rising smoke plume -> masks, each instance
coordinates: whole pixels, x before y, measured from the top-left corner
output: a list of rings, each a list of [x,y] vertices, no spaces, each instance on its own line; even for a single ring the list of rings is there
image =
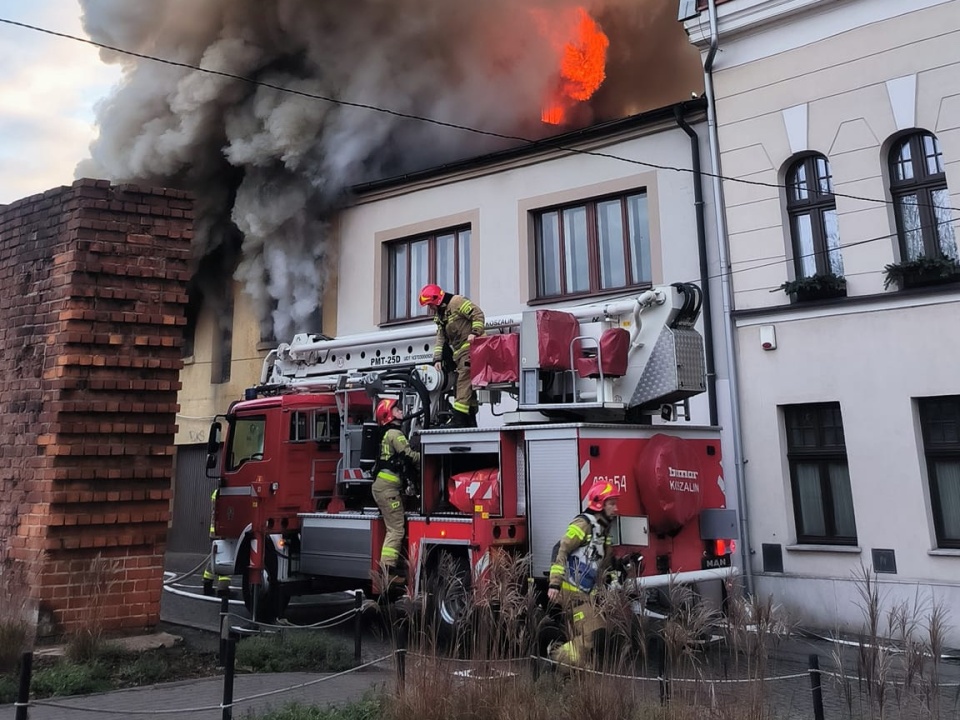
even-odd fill
[[[330,103],[208,73],[103,51],[103,60],[123,66],[123,81],[98,109],[100,135],[76,175],[179,187],[197,194],[195,257],[200,272],[214,264],[234,270],[261,314],[262,329],[284,340],[305,326],[317,306],[331,259],[325,220],[351,185],[497,149],[503,141],[364,109]],[[81,0],[85,31],[96,41],[135,52],[246,77],[285,88],[380,107],[505,134],[531,136],[544,132],[539,122],[543,100],[556,83],[561,49],[543,30],[542,17],[561,17],[579,4],[602,22],[605,14],[634,23],[628,55],[635,58],[639,47],[655,48],[660,39],[643,35],[644,25],[661,10],[637,10],[668,5],[658,0],[202,0]],[[217,300],[206,286],[207,300]]]

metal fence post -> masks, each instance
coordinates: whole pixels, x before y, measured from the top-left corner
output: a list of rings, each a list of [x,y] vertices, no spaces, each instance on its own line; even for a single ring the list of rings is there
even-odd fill
[[[819,657],[816,653],[809,656],[809,668],[812,698],[815,720],[824,720],[824,711],[821,680],[821,676],[819,664]]]
[[[33,652],[24,652],[21,656],[19,683],[17,698],[15,705],[16,709],[15,716],[15,720],[28,720],[29,697],[32,673],[32,668]]]
[[[354,622],[354,641],[355,639],[354,655],[356,663],[360,664],[361,660],[362,638],[361,610],[363,599],[363,592],[360,590],[356,590],[354,608],[355,615]]]
[[[670,684],[667,676],[668,670],[666,643],[662,638],[655,637],[651,639],[656,645],[656,653],[659,681],[659,693],[661,705],[666,705],[670,697]]]
[[[236,638],[232,636],[228,638],[226,646],[222,703],[222,720],[232,720],[235,661]]]

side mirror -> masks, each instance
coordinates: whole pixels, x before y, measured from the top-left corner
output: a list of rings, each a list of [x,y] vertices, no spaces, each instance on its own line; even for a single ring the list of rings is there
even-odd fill
[[[221,437],[222,427],[220,422],[215,422],[211,424],[207,442],[207,452],[206,467],[208,470],[216,468],[222,442]]]

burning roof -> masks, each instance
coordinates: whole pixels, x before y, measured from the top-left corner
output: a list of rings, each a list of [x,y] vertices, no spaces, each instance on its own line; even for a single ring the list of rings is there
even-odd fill
[[[267,3],[256,0],[162,0],[133,4],[125,0],[81,0],[85,29],[95,41],[183,64],[179,66],[103,51],[104,60],[123,65],[123,81],[99,109],[100,136],[76,174],[192,189],[198,195],[195,252],[198,270],[222,281],[233,270],[260,311],[264,327],[283,339],[307,322],[321,297],[329,251],[326,219],[349,186],[515,145],[501,136],[539,138],[558,131],[540,119],[572,129],[681,100],[699,87],[699,59],[663,0],[485,0],[479,3],[444,0],[277,0]],[[417,121],[420,116],[449,125]],[[451,126],[479,129],[487,136]],[[647,78],[636,69],[650,67]]]

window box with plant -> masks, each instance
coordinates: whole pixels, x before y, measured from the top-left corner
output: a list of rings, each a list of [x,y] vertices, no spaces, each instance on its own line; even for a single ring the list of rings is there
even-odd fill
[[[960,257],[946,180],[945,167],[938,139],[931,132],[915,131],[900,138],[891,149],[889,160],[891,182],[890,189],[894,203],[901,262],[885,266],[885,289],[894,284],[901,290],[960,281],[960,268],[957,261]]]
[[[960,265],[953,258],[944,256],[938,257],[921,256],[911,260],[886,265],[884,269],[885,278],[884,285],[885,289],[894,284],[901,290],[956,282],[960,281]]]
[[[846,297],[846,279],[842,276],[831,273],[823,273],[795,279],[785,282],[773,291],[781,290],[792,297],[796,302],[805,302]]]

